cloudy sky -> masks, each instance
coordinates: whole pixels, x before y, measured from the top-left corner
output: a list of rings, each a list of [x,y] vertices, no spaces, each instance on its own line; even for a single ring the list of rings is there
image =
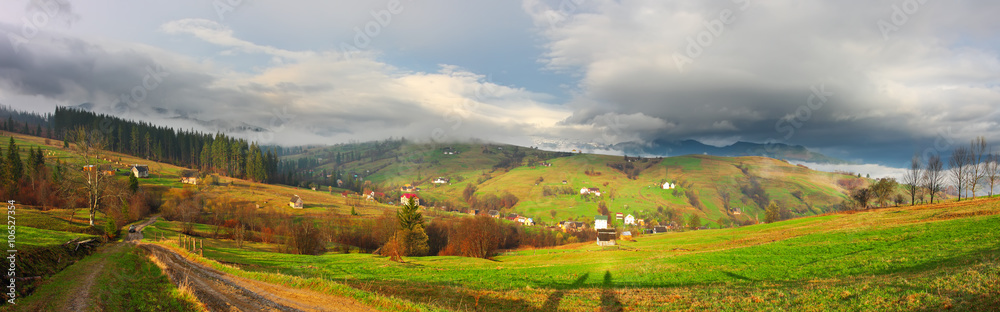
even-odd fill
[[[753,0],[683,1],[657,0],[553,0],[475,1],[443,0],[295,1],[226,0],[131,1],[7,0],[0,4],[0,104],[48,113],[56,106],[93,103],[94,110],[186,128],[229,132],[264,142],[285,144],[332,143],[400,137],[443,140],[477,138],[525,145],[639,142],[692,139],[719,146],[739,141],[795,143],[842,159],[887,163],[885,154],[904,162],[914,153],[945,151],[978,135],[1000,135],[1000,37],[999,1],[919,1],[849,0],[845,1]],[[257,133],[241,133],[245,127],[267,129]]]

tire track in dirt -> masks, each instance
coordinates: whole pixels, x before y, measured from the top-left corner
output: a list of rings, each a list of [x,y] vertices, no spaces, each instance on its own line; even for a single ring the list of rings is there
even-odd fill
[[[375,311],[351,299],[327,295],[307,290],[295,289],[273,284],[231,276],[187,259],[171,250],[158,245],[140,243],[139,247],[149,252],[151,256],[156,258],[173,283],[180,288],[188,288],[206,308],[213,311]]]

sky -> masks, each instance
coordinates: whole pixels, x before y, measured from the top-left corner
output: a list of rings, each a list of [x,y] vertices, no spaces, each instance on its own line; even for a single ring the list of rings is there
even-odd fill
[[[463,1],[451,0],[295,1],[224,0],[130,1],[7,0],[0,9],[0,104],[40,112],[89,102],[95,111],[187,129],[224,132],[272,145],[327,144],[395,138],[442,141],[478,139],[530,146],[575,147],[692,139],[719,146],[740,141],[794,143],[831,156],[859,163],[899,167],[916,153],[925,157],[947,152],[977,136],[997,137],[1000,132],[1000,37],[993,31],[1000,28],[1000,2],[963,0],[945,2],[930,0],[763,1],[580,0]]]

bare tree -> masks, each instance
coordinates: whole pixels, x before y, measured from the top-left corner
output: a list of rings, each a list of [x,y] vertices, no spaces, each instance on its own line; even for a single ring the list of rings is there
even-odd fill
[[[934,196],[943,189],[944,181],[944,165],[939,155],[935,155],[930,158],[925,172],[925,179],[927,191],[929,192],[930,198],[930,203],[934,204]]]
[[[903,178],[903,182],[906,186],[907,193],[911,194],[911,205],[915,205],[917,193],[921,187],[921,181],[923,173],[923,166],[919,155],[914,155],[911,161],[911,165],[905,176]]]
[[[950,176],[952,180],[958,188],[958,200],[960,201],[963,194],[963,190],[967,190],[966,186],[968,185],[971,174],[970,173],[974,161],[974,157],[972,150],[966,147],[959,147],[954,150],[951,158],[949,162]]]
[[[89,212],[89,224],[94,227],[96,212],[101,211],[102,205],[113,200],[121,201],[126,196],[126,189],[124,185],[116,181],[114,177],[106,174],[99,167],[97,160],[102,158],[105,141],[99,132],[89,132],[82,127],[71,131],[68,135],[76,141],[76,148],[81,158],[78,168],[79,173],[66,180],[68,189],[73,189],[87,197]],[[70,170],[71,173],[77,170]]]
[[[984,136],[980,136],[972,141],[970,150],[971,154],[970,162],[969,177],[968,185],[972,192],[972,197],[975,198],[977,187],[986,176],[987,168],[987,158],[989,155],[989,147],[985,137]]]
[[[1000,154],[991,153],[986,157],[986,161],[984,167],[986,168],[986,172],[984,180],[983,180],[985,185],[986,183],[989,187],[989,194],[991,198],[994,194],[994,189],[997,184],[1000,183]]]

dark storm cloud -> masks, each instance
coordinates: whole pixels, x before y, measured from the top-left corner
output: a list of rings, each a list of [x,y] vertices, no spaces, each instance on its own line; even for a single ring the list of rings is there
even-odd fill
[[[636,134],[643,139],[734,138],[746,141],[778,141],[841,152],[848,157],[870,158],[880,153],[904,156],[922,150],[944,131],[957,143],[977,135],[999,135],[1000,74],[995,39],[986,34],[1000,25],[997,19],[979,12],[1000,10],[1000,4],[987,1],[934,2],[900,1],[712,1],[694,3],[681,1],[587,1],[556,26],[546,22],[548,17],[561,13],[556,1],[525,0],[525,5],[541,26],[539,32],[548,40],[542,61],[554,70],[579,72],[582,78],[578,86],[581,100],[570,104],[575,112],[565,123],[587,125],[603,114],[643,114],[676,126],[668,129],[655,129]]]

